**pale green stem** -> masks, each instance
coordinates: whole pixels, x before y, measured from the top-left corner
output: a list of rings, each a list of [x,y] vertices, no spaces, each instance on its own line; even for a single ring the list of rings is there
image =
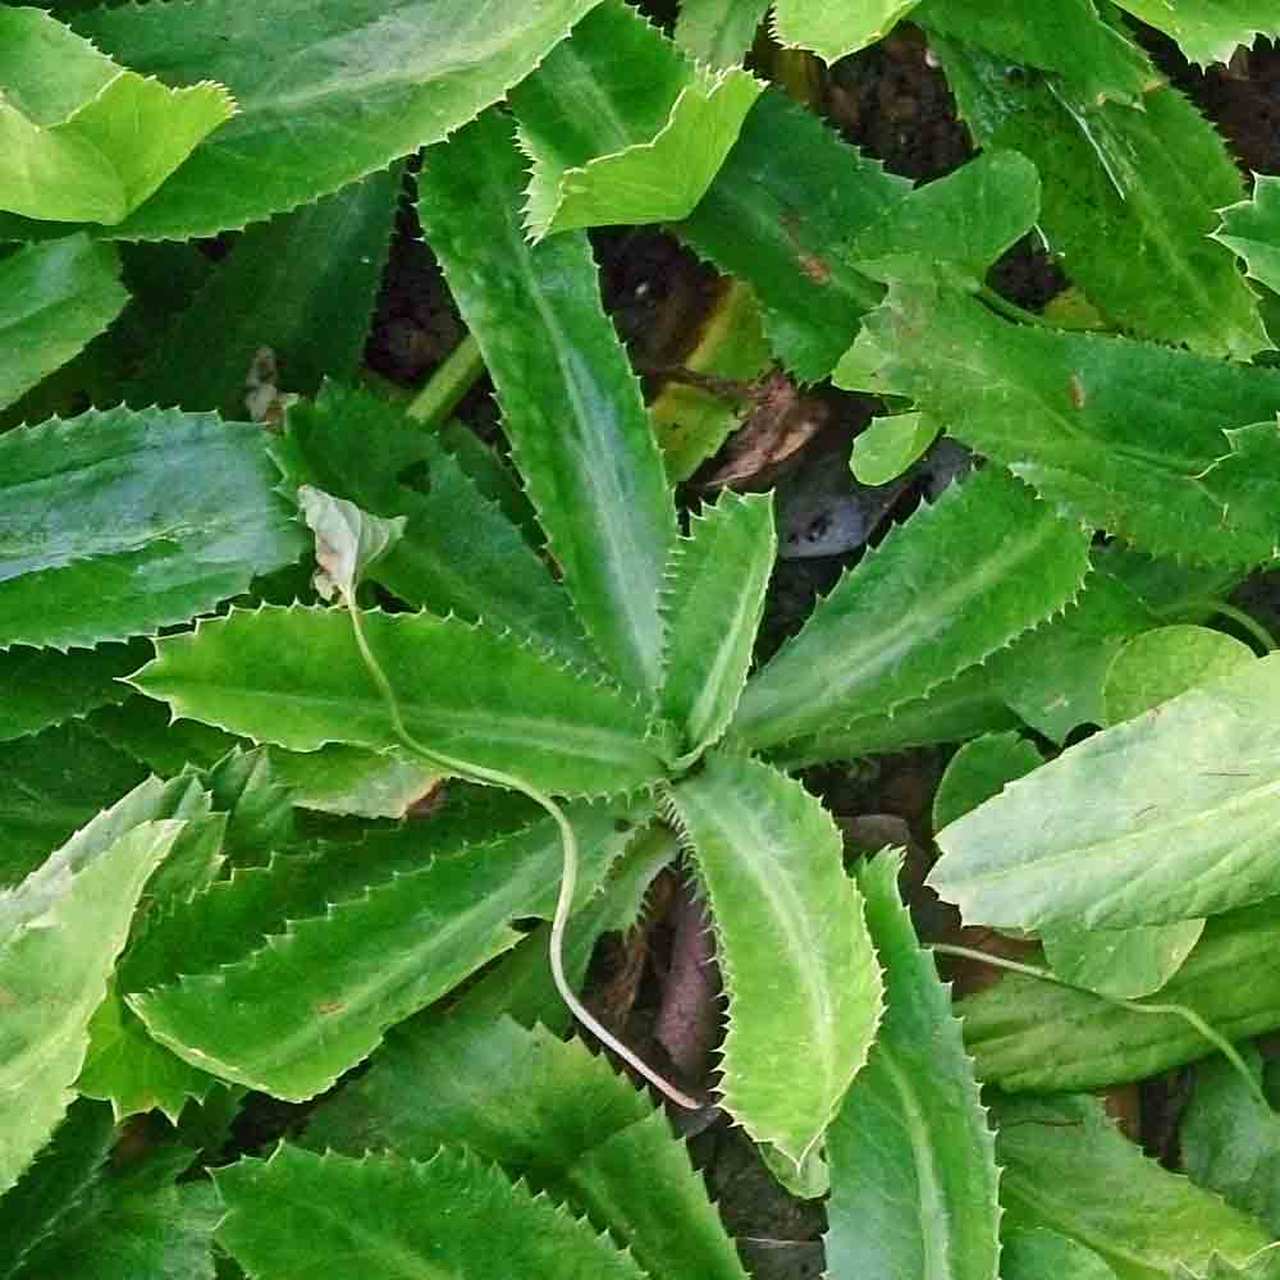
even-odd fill
[[[1040,326],[1048,324],[1043,317],[1021,307],[1005,298],[995,290],[984,284],[978,289],[978,297],[993,310],[1018,323]]]
[[[430,427],[440,427],[486,369],[476,339],[469,333],[433,372],[426,384],[404,410],[408,416]]]
[[[1277,647],[1276,639],[1264,625],[1246,611],[1217,598],[1209,598],[1202,600],[1197,600],[1185,607],[1189,610],[1199,608],[1234,622],[1260,645],[1264,654],[1274,652]]]
[[[1141,1003],[1137,1001],[1108,995],[1066,980],[1046,969],[991,954],[983,951],[954,944],[933,943],[930,948],[938,953],[972,960],[1090,995],[1104,1002],[1133,1013],[1180,1017],[1222,1054],[1245,1081],[1255,1099],[1270,1112],[1270,1104],[1258,1083],[1232,1044],[1193,1009],[1176,1003]]]
[[[519,778],[445,755],[425,746],[409,733],[404,723],[394,688],[369,644],[358,604],[346,597],[356,643],[364,663],[386,705],[395,736],[408,751],[425,761],[454,775],[520,792],[541,807],[556,823],[562,844],[563,868],[558,897],[551,924],[549,948],[550,965],[557,990],[575,1018],[601,1042],[674,1103],[689,1110],[700,1110],[702,1104],[680,1091],[614,1035],[580,1002],[565,974],[563,959],[565,933],[575,895],[579,858],[576,833],[560,806],[545,794]]]

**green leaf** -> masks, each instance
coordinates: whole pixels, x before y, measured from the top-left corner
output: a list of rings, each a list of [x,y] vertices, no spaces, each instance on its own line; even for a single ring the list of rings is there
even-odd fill
[[[287,412],[285,436],[271,450],[291,485],[312,484],[384,517],[406,516],[405,535],[373,569],[370,576],[408,603],[506,628],[585,667],[597,661],[573,618],[567,595],[497,504],[479,492],[454,455],[399,410],[365,393],[326,383],[315,403],[297,403]]]
[[[438,772],[399,752],[378,753],[342,744],[330,744],[312,753],[288,752],[273,748],[267,749],[273,772],[290,791],[295,806],[333,814],[348,814],[368,818],[402,819],[416,803],[426,798],[441,778]]]
[[[216,410],[234,418],[245,416],[246,378],[261,348],[271,350],[282,391],[314,395],[325,377],[350,378],[359,368],[392,231],[392,224],[401,188],[401,172],[395,169],[376,173],[326,199],[245,231],[183,311],[158,328],[140,373],[127,384],[130,403],[180,404],[188,410]]]
[[[1116,1274],[1106,1262],[1090,1249],[1072,1238],[1044,1228],[1014,1229],[1003,1239],[1001,1254],[1001,1280],[1116,1280]]]
[[[1247,275],[1274,292],[1280,292],[1280,177],[1255,173],[1252,197],[1221,209],[1221,225],[1210,237],[1228,247],[1244,261]]]
[[[1184,1179],[1161,1168],[1118,1132],[1097,1099],[1083,1095],[1061,1095],[1050,1099],[1001,1099],[992,1111],[997,1123],[997,1156],[1003,1168],[1001,1194],[1011,1225],[1049,1228],[1087,1245],[1128,1280],[1165,1280],[1179,1263],[1200,1270],[1215,1251],[1232,1262],[1243,1262],[1269,1242],[1260,1225]]]
[[[110,972],[127,939],[133,913],[147,879],[172,846],[183,824],[176,822],[146,823],[120,838],[84,869],[63,876],[42,904],[42,910],[6,933],[0,945],[0,989],[5,992],[8,1011],[0,1030],[0,1188],[7,1191],[50,1135],[72,1098],[71,1087],[84,1060],[89,1019],[104,996]]]
[[[128,294],[119,281],[119,263],[113,248],[92,244],[84,234],[65,238],[27,246],[0,260],[0,408],[9,405],[80,351],[115,319],[128,300]],[[7,9],[0,13],[0,24],[16,10]]]
[[[69,653],[16,646],[0,653],[0,687],[5,688],[5,700],[0,706],[0,742],[22,737],[85,715],[105,705],[122,702],[129,694],[128,687],[117,679],[136,669],[145,656],[145,645],[139,642],[132,645],[113,644]]]
[[[815,381],[827,376],[856,334],[862,315],[880,302],[883,290],[834,250],[852,239],[911,189],[907,180],[885,173],[879,161],[863,157],[812,114],[773,91],[763,93],[747,117],[738,140],[697,209],[674,230],[699,254],[723,272],[749,283],[764,309],[766,333],[777,356],[803,381]]]
[[[1047,960],[1056,974],[1074,984],[1115,998],[1134,999],[1160,991],[1186,960],[1203,933],[1205,919],[1193,918],[1162,925],[1144,926],[1121,930],[1093,930],[1070,924],[1058,924],[1042,930],[1042,940]]]
[[[870,1276],[946,1276],[950,1280],[991,1280],[997,1267],[999,1215],[994,1143],[946,987],[939,981],[930,955],[920,948],[897,887],[901,856],[884,852],[859,868],[857,879],[865,898],[868,924],[885,976],[885,1013],[868,1061],[850,1088],[827,1136],[833,1195],[828,1205],[827,1264],[831,1280],[858,1280]]]
[[[1044,760],[1036,745],[1016,732],[987,733],[962,745],[949,762],[935,793],[932,811],[932,823],[935,830],[941,829],[999,793],[1007,784],[1039,767]]]
[[[776,747],[796,738],[840,730],[852,718],[891,713],[897,706],[922,697],[1063,606],[1077,592],[1088,566],[1088,535],[1081,527],[1061,518],[1002,470],[990,468],[947,490],[934,506],[922,509],[850,570],[815,610],[801,631],[749,682],[730,733],[752,750]]]
[[[1068,83],[1037,76],[1010,79],[1005,58],[937,37],[930,44],[942,61],[961,114],[980,146],[1018,150],[1035,162],[1042,181],[1041,229],[1071,278],[1112,324],[1167,343],[1184,343],[1205,354],[1246,358],[1269,344],[1252,291],[1242,277],[1228,249],[1208,238],[1219,224],[1218,210],[1243,198],[1241,176],[1221,137],[1192,104],[1173,88],[1157,88],[1132,106],[1116,102],[1098,103]]]
[[[928,881],[945,898],[959,905],[966,921],[1028,930],[1064,921],[1098,929],[1164,923],[1226,911],[1280,892],[1280,847],[1275,836],[1269,744],[1271,702],[1280,697],[1280,655],[1242,666],[1230,676],[1192,689],[1144,715],[1090,737],[937,834],[942,854]]]
[[[679,45],[705,65],[713,67],[738,66],[752,44],[769,5],[769,0],[681,0],[673,37]]]
[[[886,36],[897,22],[915,7],[917,0],[775,0],[772,27],[775,38],[783,47],[799,47],[812,51],[829,64]]]
[[[413,1275],[485,1280],[505,1273],[526,1280],[639,1280],[643,1275],[636,1263],[570,1215],[466,1153],[442,1150],[427,1164],[371,1155],[360,1160],[334,1155],[319,1156],[282,1143],[268,1160],[243,1160],[218,1172],[215,1181],[227,1210],[216,1237],[257,1280],[303,1280],[330,1266],[335,1258],[364,1280],[394,1280]]]
[[[276,478],[259,428],[175,410],[132,411],[122,407],[8,432],[0,438],[0,560],[0,648],[16,643],[65,648],[124,638],[187,619],[244,590],[254,576],[280,567],[298,556],[302,540],[272,488]]]
[[[765,764],[725,754],[711,754],[701,771],[678,782],[670,792],[673,814],[690,849],[709,900],[716,930],[718,959],[729,1000],[730,1025],[723,1047],[722,1105],[757,1143],[769,1143],[798,1167],[819,1142],[851,1080],[865,1061],[881,1013],[881,977],[863,917],[862,895],[843,871],[841,837],[830,817],[803,787]]]
[[[674,507],[634,375],[610,321],[601,308],[595,268],[584,233],[567,233],[532,248],[524,242],[516,202],[523,172],[508,121],[492,112],[427,156],[420,180],[419,214],[464,318],[483,353],[503,411],[505,431],[576,610],[601,657],[625,684],[649,694],[660,684],[663,631],[657,596],[675,532]]]
[[[667,1121],[631,1084],[579,1042],[562,1043],[540,1026],[527,1031],[505,1016],[495,1020],[482,1010],[443,1014],[428,1013],[392,1033],[365,1075],[318,1108],[306,1134],[309,1147],[353,1154],[385,1148],[407,1158],[425,1158],[447,1143],[457,1143],[539,1191],[546,1191],[629,1248],[638,1263],[652,1277],[695,1276],[709,1280],[740,1280],[745,1274],[682,1144],[673,1140]]]
[[[988,990],[959,1002],[967,1045],[977,1061],[980,1078],[1008,1090],[1094,1089],[1149,1077],[1213,1053],[1213,1046],[1183,1018],[1172,1013],[1137,1013],[1088,993],[1011,973]],[[1280,904],[1274,899],[1257,906],[1210,919],[1196,948],[1161,993],[1160,1002],[1187,1006],[1232,1042],[1280,1027],[1280,964],[1274,944]]]
[[[673,221],[687,216],[697,205],[737,137],[743,121],[764,85],[739,67],[714,74],[694,64],[656,28],[622,0],[605,0],[577,25],[571,37],[552,51],[538,69],[512,91],[511,101],[519,121],[520,145],[533,158],[524,217],[535,240],[558,231],[601,225]]]
[[[1194,1092],[1182,1116],[1178,1135],[1184,1168],[1197,1185],[1221,1195],[1230,1205],[1261,1220],[1273,1234],[1280,1229],[1280,1117],[1270,1107],[1264,1107],[1230,1063],[1222,1060],[1203,1062],[1196,1067]],[[1251,1070],[1260,1077],[1260,1064],[1255,1049],[1245,1047]]]
[[[362,895],[342,898],[304,918],[292,917],[261,946],[251,931],[210,942],[230,949],[238,940],[243,958],[212,963],[207,971],[196,973],[185,963],[177,980],[128,998],[153,1037],[196,1067],[288,1100],[303,1100],[323,1091],[376,1047],[388,1027],[445,994],[473,971],[520,940],[511,923],[520,918],[551,915],[561,868],[561,846],[555,825],[545,821],[490,844],[468,849],[373,883]],[[581,807],[571,810],[588,863],[582,875],[582,894],[588,897],[625,841],[608,809]]]
[[[672,556],[665,610],[668,621],[668,645],[660,706],[665,717],[684,727],[686,755],[695,756],[722,736],[741,695],[764,605],[764,598],[777,547],[770,495],[740,496],[726,489],[715,504],[692,518],[689,536],[679,541]]]
[[[643,709],[608,685],[589,682],[506,636],[452,618],[373,612],[363,618],[370,645],[393,678],[406,727],[413,737],[447,756],[515,775],[554,794],[598,794],[627,791],[655,782],[664,773],[662,739],[647,739],[648,721]],[[357,651],[345,610],[265,606],[204,622],[197,631],[159,638],[156,659],[130,679],[139,690],[168,702],[175,715],[199,719],[260,742],[270,742],[297,751],[313,751],[327,742],[347,742],[383,751],[398,746],[386,708]]]
[[[97,10],[77,15],[75,28],[137,70],[186,79],[212,78],[230,86],[240,109],[230,123],[202,145],[156,196],[112,232],[135,239],[188,238],[239,226],[317,199],[388,165],[394,159],[441,140],[522,80],[596,0],[502,0],[479,11],[461,0],[326,0],[320,4],[278,0],[246,10],[231,0],[199,0],[178,10],[136,7]]]
[[[886,484],[902,475],[925,453],[938,435],[939,427],[918,413],[905,413],[875,418],[854,440],[851,461],[852,474],[859,483],[871,486]]]
[[[842,387],[911,396],[920,409],[970,446],[1006,466],[1051,502],[1153,554],[1244,566],[1272,558],[1280,541],[1273,494],[1280,465],[1280,433],[1273,423],[1280,404],[1280,374],[1125,339],[1011,324],[955,291],[903,286],[894,288],[888,304],[871,316],[834,377]]]
[[[1246,644],[1227,634],[1207,628],[1185,624],[1165,627],[1145,632],[1126,643],[1109,666],[1103,691],[1108,723],[1113,724],[1135,717],[1193,687],[1226,676],[1255,659],[1254,653]]]
[[[176,89],[119,66],[92,45],[38,9],[5,6],[0,19],[0,208],[31,218],[116,224],[151,195],[207,136],[232,116],[236,105],[223,85],[204,83]]]
[[[326,601],[338,596],[349,605],[355,608],[355,592],[367,569],[385,556],[403,536],[406,520],[403,516],[387,519],[369,514],[351,502],[334,496],[312,486],[299,486],[297,497],[301,513],[315,536],[315,554],[318,567],[315,579],[316,590]]]
[[[1238,45],[1251,46],[1259,34],[1271,37],[1280,34],[1280,21],[1272,4],[1267,0],[1182,0],[1176,5],[1155,0],[1116,0],[1120,7],[1141,21],[1157,28],[1175,40],[1189,60],[1206,66],[1210,63],[1228,61]]]

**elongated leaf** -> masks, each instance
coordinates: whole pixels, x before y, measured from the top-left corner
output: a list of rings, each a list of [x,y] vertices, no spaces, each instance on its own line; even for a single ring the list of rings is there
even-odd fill
[[[1012,148],[1034,160],[1043,182],[1040,226],[1072,279],[1112,323],[1154,339],[1188,345],[1207,354],[1247,357],[1269,344],[1253,296],[1227,249],[1208,238],[1218,225],[1217,209],[1242,199],[1241,177],[1221,138],[1193,106],[1173,88],[1155,88],[1133,105],[1096,101],[1087,93],[1059,81],[1032,76],[1013,81],[1005,74],[1008,59],[937,37],[930,42],[942,60],[963,117],[980,145]]]
[[[335,1256],[366,1280],[395,1280],[414,1274],[485,1280],[506,1273],[533,1280],[638,1280],[643,1274],[636,1264],[581,1222],[467,1154],[443,1150],[426,1164],[372,1155],[360,1161],[336,1155],[318,1156],[282,1143],[267,1161],[244,1160],[217,1173],[216,1183],[228,1213],[218,1230],[218,1240],[259,1280],[300,1280],[329,1265]]]
[[[22,737],[87,714],[99,707],[124,701],[130,690],[117,679],[136,669],[145,656],[146,644],[139,642],[132,645],[103,645],[93,650],[68,653],[14,646],[0,654],[0,685],[6,692],[0,707],[0,742]]]
[[[92,244],[84,234],[28,246],[0,260],[0,394],[0,408],[10,404],[77,353],[119,314],[129,297],[119,280],[119,263],[111,247]],[[16,11],[6,8],[0,19]]]
[[[951,1280],[991,1280],[997,1270],[999,1213],[994,1143],[946,987],[939,982],[931,957],[919,946],[896,886],[901,857],[886,852],[859,868],[858,881],[864,895],[870,932],[885,973],[885,1014],[867,1063],[850,1088],[827,1137],[832,1193],[828,1207],[827,1262],[831,1280],[859,1280],[867,1276],[946,1276]]]
[[[765,309],[766,331],[777,356],[800,378],[809,382],[827,376],[856,333],[861,316],[879,302],[883,291],[832,250],[874,221],[885,208],[903,198],[910,185],[840,141],[834,133],[811,114],[772,91],[765,92],[748,115],[737,142],[698,207],[674,229],[700,255],[720,269],[749,283]]]
[[[245,381],[260,347],[272,350],[281,391],[314,395],[324,377],[351,378],[359,366],[389,242],[401,185],[399,168],[374,174],[324,200],[246,231],[184,312],[164,327],[139,375],[128,386],[131,403],[180,404],[188,410],[216,410],[235,418],[245,416]]]
[[[873,43],[889,33],[893,26],[914,8],[918,0],[780,0],[776,0],[772,20],[773,33],[782,46],[796,46],[811,50],[828,63]]]
[[[937,835],[943,853],[928,881],[944,897],[958,904],[966,920],[1017,929],[1066,922],[1104,928],[1163,923],[1230,910],[1280,892],[1280,849],[1275,838],[1268,708],[1280,695],[1280,657],[1273,656],[1244,667],[1224,679],[1192,689],[1158,708],[1078,744]]]
[[[862,895],[843,872],[839,832],[820,804],[797,783],[760,762],[714,753],[700,772],[679,782],[670,792],[674,814],[693,854],[712,909],[718,942],[718,958],[729,1000],[730,1026],[724,1043],[723,1106],[757,1142],[770,1143],[797,1167],[818,1143],[853,1076],[865,1062],[881,1011],[881,977],[863,917]]]
[[[1011,1230],[1002,1242],[1001,1261],[1001,1280],[1116,1280],[1116,1274],[1102,1258],[1077,1240],[1045,1228]]]
[[[588,682],[503,635],[431,614],[370,614],[363,621],[373,650],[392,678],[408,732],[428,747],[469,763],[518,775],[531,784],[563,795],[625,791],[654,782],[662,775],[662,741],[646,739],[647,722],[643,709],[607,685]],[[328,742],[347,742],[383,751],[398,745],[386,707],[357,652],[349,619],[344,610],[265,607],[204,623],[196,632],[159,639],[156,659],[131,679],[140,690],[168,702],[175,714],[200,719],[256,740],[308,752]]]
[[[682,0],[674,32],[675,41],[705,65],[716,67],[739,65],[752,44],[759,26],[769,6],[768,0]]]
[[[0,946],[0,986],[7,994],[8,1011],[0,1029],[0,1189],[8,1190],[51,1133],[72,1097],[70,1087],[78,1074],[86,1049],[88,1021],[104,996],[110,971],[127,938],[132,915],[146,881],[181,831],[181,822],[147,823],[123,836],[90,865],[64,879],[44,911],[9,933]]]
[[[510,97],[520,123],[520,146],[533,157],[525,215],[535,239],[562,230],[599,225],[670,221],[687,216],[697,204],[735,140],[744,118],[764,86],[738,67],[714,75],[686,59],[680,49],[623,0],[605,0],[578,24],[570,38],[551,52],[538,70],[514,89]]]
[[[553,580],[547,568],[502,511],[478,491],[451,453],[401,412],[367,394],[328,383],[314,403],[294,405],[287,414],[285,438],[272,446],[274,454],[290,485],[313,484],[383,517],[406,516],[405,535],[371,571],[371,576],[408,603],[504,627],[586,667],[596,661],[573,616],[568,596]]]
[[[1092,995],[1011,973],[990,989],[960,1002],[966,1041],[977,1062],[980,1078],[1008,1090],[1095,1089],[1151,1076],[1215,1052],[1214,1047],[1186,1020],[1174,1014],[1135,1013]],[[1280,1027],[1280,963],[1275,955],[1274,934],[1280,916],[1275,899],[1257,906],[1208,920],[1201,940],[1161,993],[1158,1002],[1187,1006],[1232,1041]]]
[[[609,668],[628,685],[651,694],[661,680],[662,622],[658,610],[658,591],[675,531],[673,504],[635,380],[614,330],[602,311],[590,249],[582,233],[564,234],[532,249],[523,239],[516,205],[523,167],[506,120],[492,112],[427,156],[420,182],[420,217],[468,326],[476,337],[497,391],[513,453],[580,618]]]
[[[1280,470],[1280,434],[1274,419],[1280,404],[1280,375],[1135,341],[1011,324],[955,291],[902,287],[871,317],[835,375],[840,386],[905,395],[965,443],[1010,468],[1047,499],[1144,550],[1219,564],[1249,565],[1273,557],[1280,539],[1272,491]]]
[[[1268,1237],[1255,1221],[1150,1160],[1116,1130],[1097,1099],[1083,1095],[1061,1095],[1051,1099],[1002,1099],[992,1111],[997,1123],[997,1156],[1003,1168],[1001,1195],[1012,1225],[1047,1227],[1086,1244],[1128,1280],[1164,1280],[1179,1263],[1200,1272],[1215,1252],[1230,1261],[1242,1263],[1268,1243]]]
[[[184,620],[245,589],[254,576],[287,564],[301,552],[301,537],[273,489],[275,477],[259,428],[175,410],[131,411],[122,407],[6,433],[0,441],[0,648],[16,643],[65,648],[152,632],[159,626]]]
[[[233,115],[234,103],[222,85],[205,83],[176,89],[123,68],[44,12],[34,8],[5,6],[0,23],[0,208],[35,219],[116,223],[147,199],[205,137]]]
[[[513,920],[551,913],[561,866],[560,840],[553,824],[545,822],[505,840],[437,860],[372,885],[364,895],[337,901],[323,913],[293,921],[243,958],[134,996],[127,1000],[155,1038],[196,1067],[285,1099],[302,1100],[321,1092],[374,1049],[389,1026],[442,996],[469,974],[519,941]],[[625,841],[606,808],[576,810],[584,856],[590,860],[582,879],[582,893],[588,897]]]
[[[887,712],[922,696],[1062,607],[1076,594],[1087,568],[1087,532],[1060,517],[1007,474],[993,467],[948,490],[933,507],[921,510],[848,573],[811,616],[803,629],[748,684],[730,732],[752,749],[775,747],[792,739],[837,730],[855,717]]]
[[[114,229],[113,233],[143,240],[213,234],[312,201],[387,165],[392,160],[445,137],[523,78],[592,6],[595,0],[503,0],[482,9],[454,0],[327,0],[320,4],[275,0],[247,11],[231,0],[200,0],[179,10],[104,9],[76,16],[75,28],[135,69],[185,79],[213,78],[229,86],[240,108],[234,120],[205,143],[151,201]]]
[[[679,541],[672,558],[669,593],[665,607],[669,631],[661,705],[664,716],[684,727],[686,752],[696,754],[719,738],[730,721],[745,682],[776,547],[770,497],[741,497],[726,489],[715,506],[693,520],[690,536]]]
[[[1268,0],[1181,0],[1175,5],[1157,0],[1117,0],[1120,7],[1140,20],[1163,31],[1177,41],[1188,60],[1205,65],[1214,62],[1227,62],[1238,45],[1252,45],[1258,34],[1273,36],[1280,32],[1280,19]]]

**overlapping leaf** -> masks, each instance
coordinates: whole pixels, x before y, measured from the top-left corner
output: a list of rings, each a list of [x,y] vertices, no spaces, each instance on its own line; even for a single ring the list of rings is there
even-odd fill
[[[769,6],[769,0],[685,0],[680,6],[674,33],[676,42],[707,66],[720,67],[739,65],[754,39],[758,28]]]
[[[1239,45],[1251,46],[1258,34],[1272,36],[1280,33],[1280,19],[1267,0],[1182,0],[1176,5],[1160,0],[1117,0],[1119,7],[1141,21],[1157,28],[1176,40],[1187,58],[1202,65],[1227,61]]]
[[[801,47],[812,51],[829,63],[873,43],[890,32],[895,24],[915,7],[916,0],[835,0],[775,0],[772,21],[773,33],[784,47]]]
[[[1078,1241],[1048,1228],[1012,1229],[1002,1241],[1001,1262],[1001,1280],[1061,1280],[1065,1277],[1075,1280],[1116,1280],[1116,1274],[1102,1258]]]
[[[101,706],[124,701],[130,690],[116,679],[135,669],[145,657],[146,643],[138,642],[132,645],[108,644],[92,650],[63,653],[57,651],[15,647],[0,653],[0,686],[6,690],[0,710],[0,742],[22,737],[86,714]]]
[[[1273,291],[1280,291],[1280,177],[1257,173],[1251,198],[1221,209],[1222,223],[1212,237],[1228,247],[1245,261],[1248,276]]]

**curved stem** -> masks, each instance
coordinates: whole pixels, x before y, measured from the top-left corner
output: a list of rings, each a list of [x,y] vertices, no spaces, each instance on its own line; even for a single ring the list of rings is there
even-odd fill
[[[1254,1098],[1269,1112],[1271,1107],[1260,1086],[1233,1045],[1194,1010],[1176,1003],[1143,1003],[1133,1000],[1111,996],[1066,980],[1046,969],[997,956],[980,950],[953,944],[933,943],[930,948],[937,953],[973,960],[1072,990],[1085,993],[1113,1006],[1138,1014],[1169,1015],[1181,1018],[1223,1055],[1244,1080]]]
[[[350,597],[347,601],[356,643],[362,659],[386,705],[395,736],[408,751],[428,763],[462,777],[520,792],[538,805],[556,822],[562,844],[563,866],[559,892],[551,924],[549,948],[550,967],[557,990],[577,1021],[674,1104],[689,1110],[700,1110],[703,1104],[680,1091],[613,1034],[582,1004],[565,975],[563,959],[565,934],[576,889],[579,855],[576,833],[561,807],[545,794],[515,776],[457,759],[432,749],[419,742],[405,726],[395,691],[368,641],[359,607]]]
[[[1268,628],[1246,611],[1223,600],[1215,598],[1192,601],[1188,609],[1200,608],[1234,622],[1252,638],[1261,648],[1264,655],[1277,650],[1277,641]]]
[[[991,309],[1017,323],[1045,327],[1048,323],[1042,316],[1021,307],[1005,298],[990,286],[984,284],[977,290],[977,297]]]

